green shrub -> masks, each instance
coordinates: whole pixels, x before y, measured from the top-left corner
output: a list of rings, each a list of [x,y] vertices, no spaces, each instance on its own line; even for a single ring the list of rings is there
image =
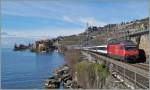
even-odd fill
[[[78,82],[82,87],[87,88],[101,88],[105,85],[105,81],[109,74],[109,70],[106,68],[104,64],[100,64],[88,62],[87,61],[84,61],[80,62],[80,63],[76,65],[76,70],[77,74]]]

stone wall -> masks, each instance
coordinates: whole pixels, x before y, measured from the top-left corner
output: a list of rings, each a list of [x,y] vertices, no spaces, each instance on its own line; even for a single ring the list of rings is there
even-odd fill
[[[144,34],[146,35],[141,36],[139,47],[140,49],[144,49],[145,53],[146,53],[146,57],[149,57],[150,49],[149,51],[150,45],[149,38],[149,34]]]
[[[146,62],[148,63],[149,61],[148,60],[150,52],[149,48],[150,48],[149,35],[150,34],[144,34],[146,35],[142,35],[139,40],[139,49],[143,49],[145,52],[147,60]],[[131,40],[135,42],[137,45],[138,43],[138,37],[132,37]]]

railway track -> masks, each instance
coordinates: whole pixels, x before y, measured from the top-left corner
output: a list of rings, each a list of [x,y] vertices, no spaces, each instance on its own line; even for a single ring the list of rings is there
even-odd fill
[[[149,64],[139,63],[135,63],[133,64],[116,60],[115,60],[112,58],[110,58],[104,55],[102,55],[98,53],[90,52],[86,52],[94,56],[95,57],[100,58],[102,60],[106,61],[108,65],[111,63],[113,64],[112,70],[113,68],[113,70],[124,78],[125,82],[129,83],[130,81],[132,87],[133,85],[136,88],[141,88],[145,89],[149,88]]]
[[[138,63],[136,64],[132,64],[132,66],[139,67],[137,68],[143,69],[147,71],[149,71],[149,65],[147,64],[142,64]]]
[[[148,71],[149,71],[149,64],[141,63],[129,64],[131,63],[123,62],[121,59],[120,62],[125,63],[129,65],[131,65],[138,68]],[[111,58],[106,56],[106,55],[95,52],[92,52],[98,55],[99,54],[108,58],[113,59]],[[117,59],[117,61],[118,61],[118,60]]]

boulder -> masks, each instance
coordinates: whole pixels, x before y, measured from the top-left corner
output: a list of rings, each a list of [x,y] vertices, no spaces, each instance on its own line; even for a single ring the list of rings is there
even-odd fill
[[[53,76],[51,77],[45,81],[45,87],[48,88],[59,88],[60,86],[61,80],[62,79],[56,76]]]

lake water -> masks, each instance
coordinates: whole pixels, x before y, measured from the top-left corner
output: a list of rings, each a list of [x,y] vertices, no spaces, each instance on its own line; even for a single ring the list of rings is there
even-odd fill
[[[40,54],[32,53],[29,51],[25,51],[19,52],[21,51],[14,52],[12,49],[8,48],[2,48],[1,51],[1,57],[2,55],[1,62],[1,87],[7,89],[39,89],[44,88],[44,80],[51,76],[53,74],[53,70],[58,67],[65,63],[63,55],[56,52],[45,54]]]

